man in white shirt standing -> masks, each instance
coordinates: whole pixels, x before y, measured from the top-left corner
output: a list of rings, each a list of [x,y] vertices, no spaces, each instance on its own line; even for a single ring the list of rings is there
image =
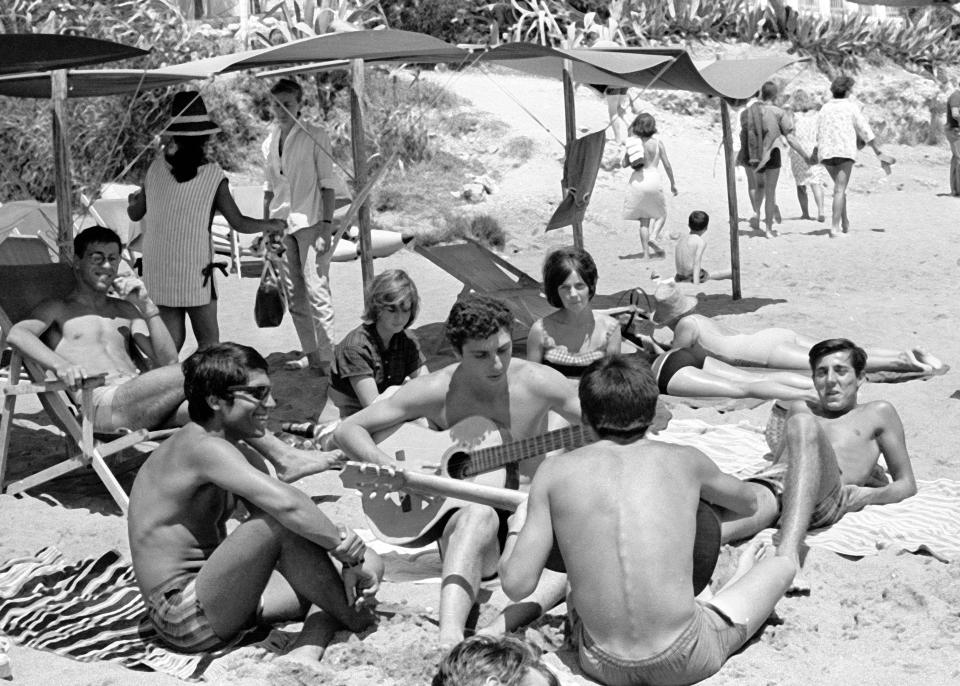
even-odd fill
[[[295,80],[281,78],[270,91],[275,122],[262,148],[265,160],[264,217],[286,219],[287,227],[283,242],[282,276],[288,299],[288,305],[301,345],[303,357],[287,362],[287,368],[313,370],[322,375],[328,375],[332,358],[333,308],[329,282],[332,224],[335,202],[331,146],[327,133],[319,126],[298,120],[302,102],[302,88]]]

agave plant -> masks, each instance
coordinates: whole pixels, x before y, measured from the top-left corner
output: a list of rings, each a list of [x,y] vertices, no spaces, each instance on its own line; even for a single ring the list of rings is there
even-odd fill
[[[252,21],[249,29],[252,42],[267,46],[280,44],[303,38],[334,32],[351,31],[383,25],[385,18],[377,0],[278,0]]]
[[[566,25],[570,23],[570,10],[566,3],[556,0],[511,0],[511,4],[516,16],[516,20],[511,30],[511,40],[515,42],[534,42],[543,45],[557,45],[563,43],[566,37]]]

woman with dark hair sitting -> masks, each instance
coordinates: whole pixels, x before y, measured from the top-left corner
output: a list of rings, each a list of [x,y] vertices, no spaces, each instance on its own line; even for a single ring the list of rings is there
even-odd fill
[[[366,300],[369,304],[363,318],[363,324],[349,333],[336,345],[331,370],[331,382],[328,394],[340,411],[341,418],[346,417],[368,406],[389,387],[401,385],[407,378],[414,378],[426,372],[425,360],[417,340],[407,329],[412,325],[419,311],[419,296],[414,283],[404,271],[395,269],[379,273],[370,284]]]
[[[559,310],[535,322],[531,328],[527,341],[527,359],[553,367],[568,377],[579,377],[590,363],[608,354],[621,352],[621,332],[619,322],[611,316],[593,311],[591,301],[595,294],[598,275],[596,264],[590,254],[579,248],[569,247],[556,250],[547,255],[543,268],[543,283],[548,302]]]
[[[150,165],[140,190],[128,197],[128,215],[133,222],[145,218],[143,236],[143,279],[178,350],[182,348],[186,337],[185,320],[189,316],[199,349],[218,342],[217,299],[213,273],[215,265],[211,228],[214,211],[219,211],[234,230],[243,233],[282,233],[286,223],[281,220],[261,220],[242,215],[230,192],[227,179],[220,165],[207,159],[205,148],[211,135],[221,130],[210,118],[198,92],[188,91],[175,94],[172,107],[173,120],[164,132],[163,155]]]

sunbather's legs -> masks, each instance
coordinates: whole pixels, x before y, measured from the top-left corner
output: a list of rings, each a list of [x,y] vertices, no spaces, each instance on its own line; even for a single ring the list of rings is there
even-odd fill
[[[748,637],[756,633],[773,611],[776,604],[788,589],[797,569],[791,558],[779,555],[770,555],[769,547],[757,541],[752,541],[744,547],[735,575],[709,602],[736,623],[746,625]]]
[[[686,397],[709,397],[777,399],[790,400],[812,400],[817,397],[813,389],[804,389],[767,379],[763,375],[746,373],[743,379],[734,379],[716,375],[707,370],[694,367],[686,367],[677,371],[669,381],[667,387],[669,394]]]
[[[113,426],[131,429],[154,429],[170,426],[180,426],[188,421],[183,385],[183,375],[179,363],[148,371],[125,382],[117,388],[112,404]]]
[[[350,630],[359,631],[370,623],[370,613],[359,612],[348,606],[342,580],[326,551],[313,543],[290,532],[268,515],[258,513],[238,526],[217,548],[203,565],[196,582],[197,595],[208,621],[219,637],[227,639],[251,625],[262,599],[262,615],[265,621],[278,621],[302,618],[308,605],[319,607]],[[370,559],[364,564],[379,564],[379,559],[369,550]],[[275,567],[280,576],[274,576]]]
[[[703,370],[717,376],[734,381],[745,382],[751,382],[762,378],[799,389],[806,390],[813,390],[813,379],[808,375],[791,371],[780,371],[773,369],[761,372],[756,372],[730,365],[715,358],[707,357],[704,361]]]

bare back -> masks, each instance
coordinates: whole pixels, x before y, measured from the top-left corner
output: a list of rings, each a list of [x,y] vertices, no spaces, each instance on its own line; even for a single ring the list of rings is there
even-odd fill
[[[697,263],[697,256],[702,253],[705,248],[705,241],[699,234],[689,233],[680,237],[675,248],[675,265],[676,273],[683,276],[692,276],[695,271],[695,267]]]
[[[701,489],[696,467],[697,451],[643,439],[627,446],[604,441],[559,457],[551,465],[547,487],[551,520],[568,573],[573,604],[591,637],[606,649],[626,658],[649,656],[667,647],[685,627],[693,614],[692,554],[696,530],[696,512]]]
[[[192,464],[203,456],[211,441],[225,442],[210,435],[199,426],[191,423],[170,437],[155,450],[139,470],[131,492],[128,528],[133,566],[140,589],[145,595],[158,585],[184,572],[198,572],[206,559],[226,536],[225,523],[233,511],[235,499],[221,488],[200,478]]]
[[[129,354],[132,332],[132,322],[140,316],[135,307],[126,301],[115,298],[107,298],[107,309],[95,310],[69,295],[66,300],[57,302],[49,301],[38,307],[38,314],[49,319],[50,326],[46,335],[50,348],[69,361],[82,366],[89,374],[135,374],[139,372]]]

